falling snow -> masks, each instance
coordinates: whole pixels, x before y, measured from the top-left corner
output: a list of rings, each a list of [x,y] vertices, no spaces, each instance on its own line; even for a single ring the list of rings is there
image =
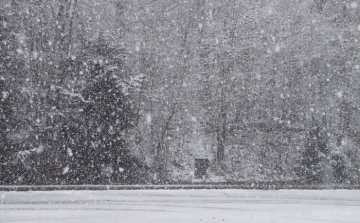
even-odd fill
[[[113,0],[95,1],[8,1],[0,6],[0,185],[56,185],[143,184],[147,185],[220,183],[233,184],[247,183],[257,185],[257,182],[279,186],[342,185],[354,186],[360,183],[360,153],[359,149],[360,115],[360,74],[358,53],[359,19],[358,1],[317,1],[313,0],[295,1],[278,0],[270,1],[177,1]]]

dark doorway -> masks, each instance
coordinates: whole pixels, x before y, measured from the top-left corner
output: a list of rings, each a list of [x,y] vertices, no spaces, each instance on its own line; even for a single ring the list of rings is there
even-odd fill
[[[207,158],[203,158],[199,159],[195,158],[195,178],[198,179],[204,178],[202,177],[206,175],[206,170],[208,169],[209,165],[209,160]]]

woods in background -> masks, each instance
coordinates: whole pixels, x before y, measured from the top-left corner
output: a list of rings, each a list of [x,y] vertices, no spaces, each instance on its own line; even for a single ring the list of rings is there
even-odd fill
[[[247,181],[301,181],[307,183],[357,183],[360,173],[359,134],[360,114],[359,110],[360,68],[359,47],[360,1],[310,0],[302,1],[194,0],[190,1],[112,0],[98,1],[94,0],[32,1],[10,0],[0,2],[0,121],[0,184],[161,183],[179,181],[192,181],[195,158],[206,157],[210,159],[211,173],[230,182]]]

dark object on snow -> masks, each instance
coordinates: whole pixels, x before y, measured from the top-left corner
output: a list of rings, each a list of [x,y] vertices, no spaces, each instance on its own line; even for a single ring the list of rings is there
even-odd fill
[[[206,170],[208,169],[209,165],[209,160],[205,158],[204,160],[204,158],[200,159],[196,159],[195,157],[195,178],[200,179],[198,178],[202,178],[205,174],[206,176]]]

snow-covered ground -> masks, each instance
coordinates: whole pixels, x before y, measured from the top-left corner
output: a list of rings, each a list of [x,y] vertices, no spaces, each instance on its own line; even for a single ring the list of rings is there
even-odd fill
[[[238,223],[245,222],[327,222],[360,222],[360,190],[328,190],[316,191],[284,190],[270,191],[248,190],[230,190],[137,190],[131,191],[127,190],[113,191],[47,191],[11,192],[0,192],[0,222],[37,222],[44,222],[48,223],[55,222],[79,223],[84,222],[109,222],[139,223],[143,222],[164,223],[221,222],[234,222]]]

